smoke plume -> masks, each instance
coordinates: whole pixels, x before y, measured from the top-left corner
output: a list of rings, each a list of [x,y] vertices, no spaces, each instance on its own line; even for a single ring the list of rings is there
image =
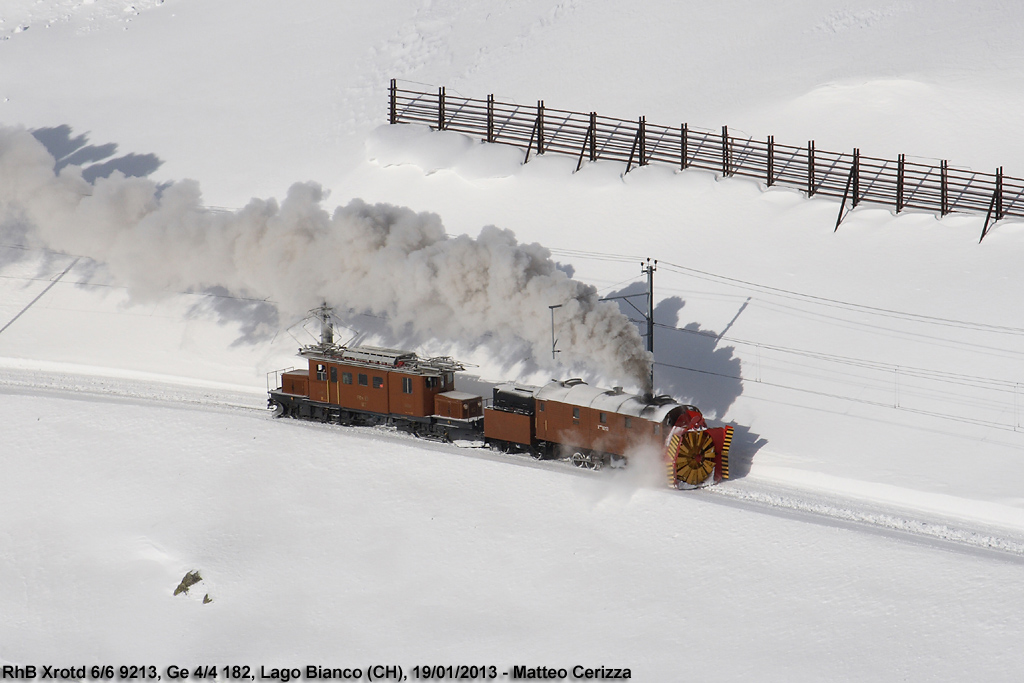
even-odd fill
[[[487,226],[476,239],[465,235],[448,238],[437,215],[384,204],[371,205],[357,199],[331,213],[321,207],[326,193],[315,183],[296,183],[283,200],[255,199],[236,212],[212,212],[204,208],[198,183],[187,180],[160,187],[146,178],[127,178],[119,174],[86,182],[79,167],[67,166],[55,173],[53,156],[25,129],[0,127],[0,220],[23,224],[33,245],[102,261],[136,299],[155,298],[176,292],[222,287],[235,294],[267,298],[286,316],[301,314],[325,300],[332,306],[386,316],[394,327],[441,339],[473,341],[488,333],[497,341],[521,339],[530,343],[538,360],[550,352],[550,306],[558,304],[558,331],[563,362],[583,361],[603,374],[646,386],[650,358],[635,327],[612,302],[599,302],[595,288],[576,281],[557,269],[548,250],[538,244],[519,244],[511,231]]]

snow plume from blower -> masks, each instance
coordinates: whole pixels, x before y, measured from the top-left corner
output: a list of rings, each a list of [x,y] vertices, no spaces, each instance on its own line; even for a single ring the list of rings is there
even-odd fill
[[[443,339],[473,341],[488,333],[499,341],[521,339],[530,343],[537,360],[550,353],[550,306],[558,304],[558,332],[564,362],[584,362],[609,377],[633,380],[647,390],[650,357],[635,327],[612,302],[600,302],[594,287],[573,280],[556,268],[548,250],[538,244],[520,245],[511,231],[487,226],[476,239],[464,235],[448,239],[437,215],[355,200],[330,214],[320,206],[326,194],[316,183],[293,184],[283,201],[254,199],[236,213],[214,213],[203,208],[198,183],[184,180],[159,189],[151,180],[116,175],[89,183],[82,179],[81,169],[69,165],[55,175],[54,160],[42,145],[23,128],[0,128],[0,220],[22,222],[33,244],[104,262],[135,299],[151,299],[164,294],[220,286],[236,294],[270,299],[285,315],[298,315],[325,300],[335,307],[385,315],[393,327]]]

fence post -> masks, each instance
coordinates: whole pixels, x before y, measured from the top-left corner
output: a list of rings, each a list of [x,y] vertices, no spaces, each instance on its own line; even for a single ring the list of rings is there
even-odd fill
[[[855,169],[852,167],[846,182],[844,191],[834,232],[837,232],[838,228],[843,220],[846,203],[850,192],[852,182],[855,176]]]
[[[982,242],[988,231],[993,215],[993,211],[996,205],[997,198],[1000,193],[1000,188],[999,177],[997,174],[997,183],[996,188],[991,199],[990,204],[979,240],[979,244]]]
[[[723,178],[729,175],[730,164],[729,153],[729,144],[728,127],[723,124],[722,131],[722,166]]]
[[[397,123],[396,109],[397,87],[396,79],[390,79],[389,96],[389,122],[392,126]]]
[[[813,197],[815,193],[815,143],[813,139],[808,142],[808,154],[807,177],[807,187],[808,197]]]
[[[688,166],[688,124],[684,122],[681,126],[681,163],[680,170],[685,170]]]
[[[444,130],[445,126],[445,87],[440,87],[438,93],[438,130]]]
[[[492,143],[495,141],[494,130],[494,94],[489,94],[487,98],[487,142]]]
[[[852,181],[853,189],[852,206],[856,207],[859,201],[860,194],[859,189],[860,161],[860,152],[859,148],[854,148],[853,153]]]
[[[996,204],[995,219],[1000,221],[1004,216],[1003,193],[1003,167],[1001,166],[997,168],[996,181]]]
[[[941,160],[940,165],[940,215],[944,216],[949,213],[948,194],[948,160]]]
[[[597,115],[596,112],[590,112],[590,128],[591,132],[590,149],[590,161],[594,163],[597,159],[596,142]]]
[[[543,100],[539,100],[537,106],[537,129],[538,133],[537,138],[537,151],[538,155],[544,153],[544,121],[543,117],[544,111],[544,104]]]
[[[639,127],[634,138],[627,163],[625,174],[629,173],[631,169],[635,154],[636,153],[640,138],[640,132]]]
[[[589,125],[583,143],[580,150],[577,167],[573,173],[578,172],[582,166],[583,156],[590,144],[592,149],[592,138],[594,134],[594,129],[593,125]]]
[[[767,141],[767,184],[769,187],[773,185],[774,179],[774,136],[769,134]]]
[[[639,117],[639,165],[643,166],[647,165],[646,146],[646,121],[644,116]]]
[[[905,159],[905,154],[898,154],[897,181],[896,208],[896,214],[900,213],[903,207],[904,193]]]

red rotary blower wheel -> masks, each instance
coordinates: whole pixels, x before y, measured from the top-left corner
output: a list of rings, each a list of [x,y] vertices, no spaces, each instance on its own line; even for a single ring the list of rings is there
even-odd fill
[[[693,486],[702,485],[712,474],[715,467],[715,443],[707,430],[685,432],[679,435],[679,442],[675,459],[675,473],[677,479]]]

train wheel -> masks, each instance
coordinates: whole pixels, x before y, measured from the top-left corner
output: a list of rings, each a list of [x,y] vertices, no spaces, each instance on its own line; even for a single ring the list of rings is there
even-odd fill
[[[696,486],[705,482],[713,474],[715,463],[714,441],[708,431],[692,431],[681,434],[676,459],[676,476],[678,480],[683,481],[692,486]]]
[[[595,457],[594,454],[575,451],[571,457],[572,464],[583,469],[596,470],[600,470],[603,464],[599,457]]]

